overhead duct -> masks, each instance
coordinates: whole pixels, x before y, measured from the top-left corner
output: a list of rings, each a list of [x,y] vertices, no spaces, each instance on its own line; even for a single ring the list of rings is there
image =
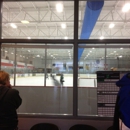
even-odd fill
[[[88,0],[86,4],[85,12],[84,17],[82,28],[81,33],[80,39],[89,39],[89,38],[94,27],[96,23],[101,11],[104,4],[104,0],[100,0],[96,1]],[[84,48],[79,48],[78,51],[78,60],[79,62],[80,58],[82,55]]]

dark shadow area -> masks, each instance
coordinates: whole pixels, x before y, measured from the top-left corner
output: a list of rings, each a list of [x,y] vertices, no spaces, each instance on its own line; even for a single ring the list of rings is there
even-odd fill
[[[76,125],[75,125],[69,128],[71,129],[68,130],[98,130],[94,127],[89,125],[82,124],[78,124]]]
[[[110,126],[110,128],[109,126],[107,130],[113,130],[113,126]]]
[[[41,123],[37,124],[34,124],[36,125],[32,126],[30,130],[61,130],[58,128],[59,127],[55,125],[50,123]]]

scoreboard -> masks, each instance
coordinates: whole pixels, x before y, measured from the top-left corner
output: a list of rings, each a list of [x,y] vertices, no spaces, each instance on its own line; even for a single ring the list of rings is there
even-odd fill
[[[116,86],[116,82],[120,79],[120,72],[118,71],[97,71],[97,111],[99,116],[108,116],[113,117],[114,115],[115,105],[117,94],[119,90],[119,87]]]

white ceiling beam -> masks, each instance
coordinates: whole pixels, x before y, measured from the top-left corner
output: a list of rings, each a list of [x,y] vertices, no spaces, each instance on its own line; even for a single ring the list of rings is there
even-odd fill
[[[20,10],[16,7],[18,6],[12,8],[9,8],[7,5],[5,8],[3,7],[2,11],[7,12],[8,12],[8,8],[11,12],[15,11],[17,12]],[[20,5],[19,6],[21,9],[21,11],[34,11],[34,8],[34,7],[27,7],[21,8],[22,6],[21,7],[20,3],[16,2],[18,4],[16,5]],[[110,6],[104,5],[103,8],[104,11],[109,10],[107,11],[114,10],[115,10],[115,6]],[[49,7],[38,7],[36,8],[35,9],[35,11],[39,11],[37,10],[44,11],[48,11],[48,8]],[[74,11],[74,7],[72,6],[64,6],[64,9],[68,11]],[[80,12],[81,11],[84,11],[86,6],[86,3],[83,7],[79,7]],[[122,7],[123,6],[118,6],[117,5],[116,10],[119,10],[120,11]],[[54,10],[55,10],[55,6],[52,7],[52,5],[49,9]]]
[[[113,34],[114,37],[120,30],[121,29],[118,30],[114,33]]]
[[[52,10],[50,6],[49,2],[47,2],[48,10],[49,10],[51,14],[50,15],[50,22],[52,19]]]
[[[27,12],[25,11],[27,15],[33,19],[34,21],[38,21],[36,19]]]
[[[50,11],[47,11],[44,15],[39,21],[43,21],[43,20],[48,13]]]
[[[31,3],[35,10],[38,9],[37,8],[33,2],[31,2]],[[38,11],[39,10],[37,10],[37,11]]]
[[[49,36],[40,29],[38,30],[44,34],[44,35],[48,37]]]
[[[21,11],[20,11],[16,16],[12,18],[13,19],[9,21],[11,22],[13,21],[20,15]],[[15,15],[15,14],[14,13],[14,15]]]
[[[3,2],[3,6],[2,9],[5,7],[9,11],[9,8],[8,5],[5,2]],[[4,11],[2,10],[2,11]]]
[[[57,27],[55,26],[46,26],[48,27],[44,26],[37,26],[38,29],[43,29],[47,31],[49,29],[53,29]],[[24,31],[25,27],[25,25],[18,26],[19,29],[23,29]],[[123,27],[122,26],[118,26],[113,29],[123,29]],[[101,29],[101,26],[97,26],[93,29],[95,30],[99,30],[100,27]],[[31,29],[36,27],[36,25],[32,26],[26,26],[27,27]],[[74,27],[72,26],[68,26],[67,29],[72,29],[73,32]],[[5,29],[6,30],[7,29],[6,26],[2,26],[3,31]],[[58,29],[61,29],[61,26],[57,26]],[[110,29],[107,27],[107,26],[103,28],[105,29]],[[130,25],[129,28],[127,25],[127,29],[130,29]],[[63,28],[63,30],[64,30],[64,29]]]
[[[8,19],[4,17],[6,16],[2,16],[2,18],[3,18],[7,21],[5,22],[8,22]],[[4,24],[5,21],[2,19]]]
[[[19,7],[19,9],[17,10],[22,11],[23,7],[20,2],[15,2]],[[17,6],[16,5],[16,7],[17,7]],[[10,11],[11,11],[11,10],[10,9]]]
[[[35,34],[34,34],[37,29],[37,27],[27,36],[29,37],[30,36],[31,38],[32,34],[37,35]]]
[[[62,22],[69,23],[74,23],[74,21],[73,20],[69,20],[65,21],[67,20],[63,20],[59,19],[62,21],[56,21],[58,20],[54,21],[40,21],[42,20],[39,21],[33,18],[35,20],[33,21],[29,21],[31,22],[27,25],[31,24],[42,23],[49,23],[47,24],[52,23],[64,23]],[[111,20],[99,20],[96,22],[97,24],[100,23],[112,23],[110,22],[119,23],[123,23],[121,24],[126,23],[130,23],[130,19],[126,21],[125,20],[121,21],[123,20],[113,20],[115,21]],[[19,24],[21,24],[21,21],[14,21],[12,22],[14,23]],[[10,22],[4,22],[6,21],[2,22],[5,24],[12,23]],[[78,21],[82,23],[82,21],[80,20]],[[5,17],[4,16],[4,18],[5,18]]]
[[[119,14],[117,10],[115,10],[115,11],[121,19],[123,22],[124,20],[124,18]]]
[[[33,11],[39,11],[37,10],[44,11],[48,11],[48,8],[49,7],[39,7],[34,10],[34,8],[32,7],[25,7],[20,9],[22,10],[20,11],[30,11],[28,12]],[[18,12],[20,10],[18,8],[14,7],[15,8],[10,8],[10,12]],[[66,7],[63,9],[66,9],[67,11],[71,10],[69,11],[74,11],[73,8],[74,7]],[[7,8],[3,8],[2,11],[4,12],[8,12],[8,9]],[[54,10],[55,10],[55,7],[52,8],[51,6],[49,9]],[[83,11],[83,8],[82,9]],[[85,8],[84,7],[84,9],[85,9]]]
[[[74,19],[74,14],[71,15],[71,16],[66,19],[66,21],[67,21],[72,18]],[[82,15],[81,18],[82,20]]]
[[[61,21],[63,21],[63,20],[52,11],[55,16]]]
[[[110,11],[102,18],[100,18],[102,16],[99,16],[99,19],[100,21],[105,20],[106,20],[106,18],[110,15],[111,11]]]
[[[11,36],[11,33],[7,32],[9,31],[3,30],[2,36],[4,32],[6,35],[5,37]]]
[[[54,36],[46,35],[42,30],[38,30],[43,33],[43,36],[30,36],[31,37],[31,39],[37,39],[38,38],[38,39],[48,39],[48,38],[51,38],[51,39],[64,39],[64,37],[65,35],[63,35],[62,36],[60,35],[61,36],[53,35]],[[11,35],[11,36],[8,36],[7,35],[3,37],[5,39],[13,38],[13,39],[16,38],[16,39],[21,39],[22,37],[23,39],[27,39],[28,36],[18,36],[16,37],[16,35],[13,36]],[[73,38],[73,36],[69,36],[69,39],[72,39]],[[99,40],[99,37],[98,37]],[[53,38],[53,37],[55,37]],[[51,37],[52,37],[52,38]]]
[[[23,32],[25,31],[20,29],[21,32],[27,37],[28,37],[28,34],[25,32]]]
[[[130,31],[129,30],[125,28],[125,34],[123,34],[124,36],[127,32],[130,36]]]

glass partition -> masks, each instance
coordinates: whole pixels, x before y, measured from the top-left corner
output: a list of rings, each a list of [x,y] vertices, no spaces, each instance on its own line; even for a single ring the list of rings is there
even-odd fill
[[[127,72],[130,68],[129,64],[130,52],[129,50],[130,46],[124,43],[120,44],[116,42],[109,44],[108,39],[115,39],[114,42],[118,39],[130,39],[129,24],[130,14],[122,11],[124,3],[122,0],[116,1],[79,1],[79,10],[77,10],[78,1],[31,1],[3,2],[2,11],[2,39],[10,39],[17,42],[9,43],[3,43],[1,51],[1,68],[9,73],[11,77],[11,83],[14,88],[18,89],[23,100],[22,106],[19,108],[18,113],[24,114],[57,115],[63,115],[93,116],[106,116],[103,114],[98,114],[98,91],[97,72],[101,71],[106,73],[109,71],[113,72],[123,71]],[[77,51],[78,53],[78,68],[74,67],[73,62],[77,57]],[[90,38],[91,44],[81,43],[86,40]],[[76,82],[79,84],[73,85],[73,76],[75,79],[74,83]],[[34,43],[36,41],[42,41],[42,44]],[[97,39],[101,39],[103,44],[98,44],[101,43]],[[73,21],[78,18],[78,28],[77,25],[77,21]],[[66,40],[70,38],[71,44]],[[92,43],[94,39],[98,42]],[[33,42],[31,45],[30,40],[31,38]],[[79,11],[79,15],[74,13]],[[26,44],[24,39],[28,39]],[[78,89],[78,93],[73,91]],[[76,98],[75,100],[73,97],[73,93]],[[73,56],[73,47],[75,51]],[[61,43],[57,43],[60,39]],[[53,40],[52,44],[49,43]],[[110,83],[105,86],[111,85]],[[18,43],[17,39],[20,39]],[[75,70],[78,70],[78,74]],[[73,75],[74,71],[76,75]],[[78,101],[76,101],[76,100],[78,96]],[[77,107],[77,103],[78,102],[78,109]],[[78,39],[73,39],[78,37]],[[23,41],[23,43],[19,42]]]
[[[87,115],[106,116],[114,116],[114,109],[116,98],[117,92],[119,91],[118,88],[115,83],[120,77],[120,75],[124,74],[128,72],[129,72],[130,68],[129,64],[130,64],[129,58],[130,56],[130,46],[127,44],[123,44],[123,43],[119,45],[113,44],[85,44],[79,44],[78,53],[78,115],[82,115],[83,116]],[[102,77],[104,75],[103,74],[108,76],[106,80],[102,78],[102,82],[99,82],[97,73],[100,73]],[[118,78],[117,79],[113,78],[109,79],[111,77],[107,75],[114,75],[113,77],[117,76]],[[102,74],[102,72],[106,72],[104,73]]]
[[[96,72],[101,70],[105,71],[104,70],[105,59],[104,61],[105,54],[105,50],[104,45],[100,45],[100,43],[98,46],[93,44],[81,44],[83,45],[79,45],[78,52],[78,115],[97,115],[97,79]]]
[[[130,19],[129,12],[129,8],[126,8],[127,4],[129,5],[129,2],[120,0],[117,3],[115,0],[111,1],[112,0],[97,1],[93,0],[89,1],[85,0],[87,1],[79,1],[79,22],[78,20],[79,26],[78,34],[79,32],[79,39],[130,39],[130,35],[128,31],[129,25],[129,17]]]
[[[14,85],[14,76],[16,63],[15,62],[15,48],[11,47],[10,48],[4,47],[2,47],[1,52],[1,70],[3,70],[10,74],[10,82],[13,87]],[[14,45],[13,43],[12,45]]]
[[[13,1],[11,2],[3,2],[2,11],[2,38],[5,39],[53,39],[73,39],[74,25],[74,2],[72,1],[36,1],[32,2],[28,1],[24,2],[23,1],[19,1],[15,2]]]
[[[1,51],[2,57],[2,69],[10,73],[11,77],[11,84],[14,83],[12,87],[18,89],[23,100],[23,102],[18,111],[18,113],[25,114],[25,113],[32,114],[32,113],[44,115],[47,114],[61,115],[64,114],[68,115],[72,115],[73,103],[73,70],[71,73],[69,69],[70,62],[72,67],[73,65],[73,45],[71,44],[66,45],[56,44],[55,45],[49,44],[13,44],[11,45],[7,43],[3,44],[2,45],[2,53]],[[12,62],[12,66],[8,66],[11,64]],[[4,65],[7,64],[7,66]]]
[[[49,77],[53,79],[53,83],[56,84],[58,84],[60,86],[69,87],[73,87],[73,46],[71,45],[64,45],[60,46],[57,46],[56,50],[55,48],[48,48],[47,51],[47,63],[49,70],[50,68],[50,74],[48,71],[47,78],[48,80],[49,78]],[[49,87],[49,81],[47,80],[45,81],[48,83],[47,87],[48,85]],[[56,48],[56,45],[55,46]]]

